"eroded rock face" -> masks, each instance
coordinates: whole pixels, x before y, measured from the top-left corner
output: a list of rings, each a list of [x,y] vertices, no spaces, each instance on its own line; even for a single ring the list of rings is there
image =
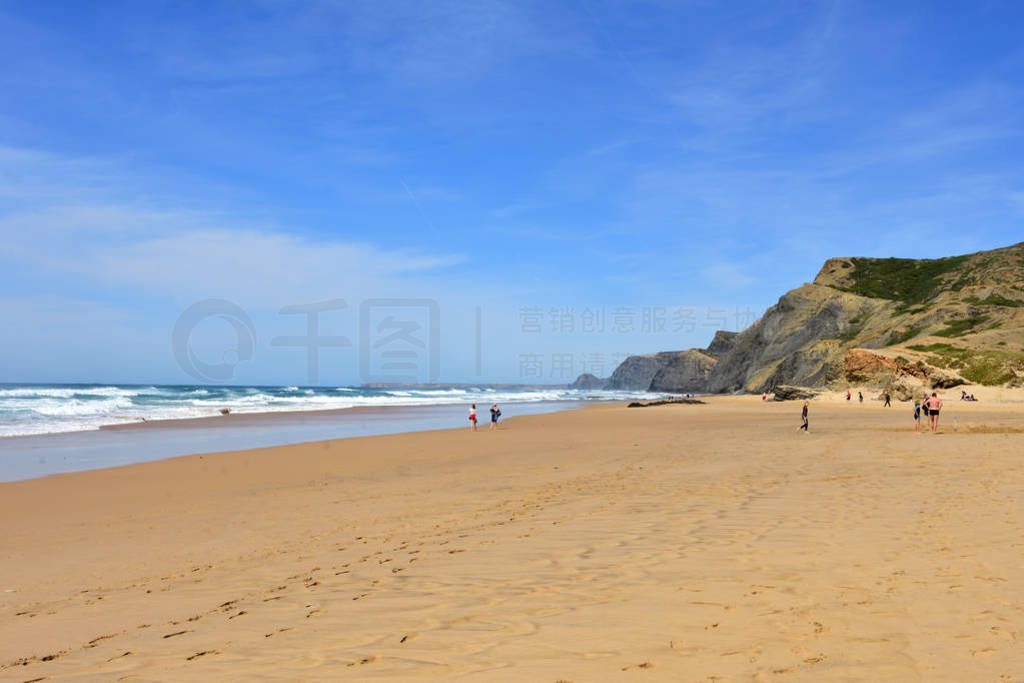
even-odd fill
[[[655,385],[660,390],[712,393],[773,391],[779,385],[843,387],[850,382],[882,387],[905,378],[910,385],[933,380],[949,386],[959,380],[948,362],[939,363],[950,372],[941,377],[937,369],[923,364],[945,351],[982,351],[1024,363],[1024,242],[1007,248],[939,259],[878,259],[857,257],[829,259],[813,281],[785,294],[757,321],[742,333],[719,333],[706,350],[694,350],[719,361],[712,366],[703,389],[697,381],[705,368],[693,357],[676,361],[677,368],[664,372]],[[615,386],[641,390],[645,376],[654,379],[672,360],[672,353],[629,358],[616,372]],[[921,359],[914,365],[898,356]],[[864,349],[887,350],[878,355]],[[1019,377],[1016,369],[1005,377]]]
[[[713,339],[705,351],[709,355],[717,357],[724,355],[734,348],[739,333],[730,331],[718,330],[715,334]]]
[[[838,292],[830,287],[813,284],[807,284],[786,294],[755,323],[735,338],[733,348],[722,357],[709,376],[708,391],[713,393],[743,391],[758,393],[784,384],[808,386],[824,384],[841,377],[842,337],[856,332],[858,321],[887,303],[851,294]]]
[[[844,377],[847,382],[855,384],[884,385],[895,378],[907,376],[922,381],[926,380],[928,376],[923,367],[913,364],[903,358],[892,358],[876,354],[860,349],[848,351],[844,359]]]
[[[655,375],[677,355],[682,352],[675,351],[644,355],[631,356],[625,359],[613,372],[605,388],[612,390],[635,391],[644,391],[649,388]]]
[[[894,379],[885,385],[881,398],[887,393],[894,399],[900,401],[907,401],[920,396],[925,392],[925,384],[913,376],[906,375]]]
[[[648,390],[656,392],[701,393],[706,391],[708,377],[712,369],[718,361],[700,350],[693,349],[680,352],[658,371],[653,377]]]

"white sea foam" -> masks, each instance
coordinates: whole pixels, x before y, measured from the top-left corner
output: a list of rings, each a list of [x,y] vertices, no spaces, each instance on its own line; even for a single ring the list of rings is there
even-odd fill
[[[145,420],[184,419],[218,414],[222,408],[228,408],[234,413],[248,413],[343,409],[361,406],[373,407],[396,406],[513,403],[548,401],[622,400],[638,396],[629,392],[586,392],[555,387],[534,389],[456,388],[451,387],[425,388],[366,389],[347,387],[317,389],[294,387],[207,387],[72,385],[0,385],[0,436],[25,435],[97,429],[104,425]]]

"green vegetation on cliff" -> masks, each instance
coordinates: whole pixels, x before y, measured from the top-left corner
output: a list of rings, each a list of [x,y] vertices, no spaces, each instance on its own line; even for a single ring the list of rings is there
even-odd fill
[[[853,270],[851,274],[852,284],[845,290],[859,295],[900,301],[908,306],[929,300],[950,286],[944,282],[944,276],[963,267],[971,255],[963,255],[929,260],[920,260],[900,258],[877,259],[873,258],[852,258]]]
[[[1019,373],[1024,373],[1024,354],[1004,351],[975,350],[957,347],[947,343],[937,343],[928,345],[916,345],[908,347],[914,350],[933,354],[929,359],[929,363],[938,367],[956,370],[963,377],[971,382],[984,385],[998,385],[1015,380]]]
[[[989,306],[1020,307],[1024,307],[1024,301],[1005,297],[996,293],[991,293],[984,299],[980,299],[975,296],[966,297],[965,301],[974,305]]]
[[[933,333],[935,336],[944,337],[960,337],[974,332],[976,327],[988,321],[990,316],[975,316],[967,318],[951,320],[946,323],[946,327]]]

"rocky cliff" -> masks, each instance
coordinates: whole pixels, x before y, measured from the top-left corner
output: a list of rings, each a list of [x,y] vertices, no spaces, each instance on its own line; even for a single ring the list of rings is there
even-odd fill
[[[696,349],[691,349],[676,354],[662,367],[658,370],[649,383],[648,390],[656,392],[701,393],[706,391],[708,377],[717,363],[717,359],[703,351]]]
[[[1024,242],[1007,248],[939,259],[834,258],[827,261],[813,281],[784,294],[759,320],[741,333],[719,333],[707,349],[632,357],[615,370],[636,389],[649,374],[651,390],[701,393],[770,391],[780,385],[841,388],[851,383],[885,387],[901,396],[925,387],[971,382],[983,384],[1024,383],[1024,247]]]
[[[680,352],[661,352],[654,354],[631,356],[627,358],[614,370],[605,387],[610,390],[635,391],[643,391],[647,390],[656,374]]]
[[[952,383],[958,375],[967,382],[1000,383],[1019,380],[1024,349],[1024,242],[1007,248],[954,257],[924,260],[902,259],[839,258],[827,260],[815,280],[783,295],[756,323],[736,337],[733,349],[723,356],[708,378],[707,391],[764,391],[780,384],[808,386],[840,386],[857,380],[879,385],[913,377],[923,383]],[[878,358],[888,358],[902,370],[894,373],[889,364],[866,377],[863,372],[848,373],[848,353],[855,349],[870,349]],[[906,372],[912,360],[921,365],[915,373]]]

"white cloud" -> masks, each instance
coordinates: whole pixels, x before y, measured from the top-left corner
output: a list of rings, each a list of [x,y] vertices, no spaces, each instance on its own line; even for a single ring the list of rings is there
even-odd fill
[[[352,227],[366,239],[358,240],[333,236],[303,236],[283,225],[247,221],[236,212],[166,207],[170,200],[127,201],[120,198],[131,195],[128,181],[106,182],[104,191],[97,191],[91,181],[101,169],[108,179],[106,162],[68,159],[29,150],[0,148],[0,177],[9,180],[4,191],[14,200],[0,216],[0,256],[21,269],[108,290],[107,296],[122,300],[140,293],[163,296],[180,303],[213,296],[226,297],[255,306],[276,307],[289,303],[335,297],[384,296],[423,288],[423,279],[431,272],[461,262],[459,254],[428,254],[386,243],[387,226]]]
[[[22,264],[60,275],[69,275],[116,290],[126,288],[125,294],[141,291],[183,299],[222,296],[253,305],[277,306],[296,299],[354,295],[358,292],[376,296],[394,290],[406,276],[424,273],[460,262],[461,257],[424,254],[335,239],[301,237],[282,230],[202,226],[208,217],[185,213],[155,212],[112,206],[82,206],[8,217],[0,220],[0,231],[8,236],[0,250]]]

